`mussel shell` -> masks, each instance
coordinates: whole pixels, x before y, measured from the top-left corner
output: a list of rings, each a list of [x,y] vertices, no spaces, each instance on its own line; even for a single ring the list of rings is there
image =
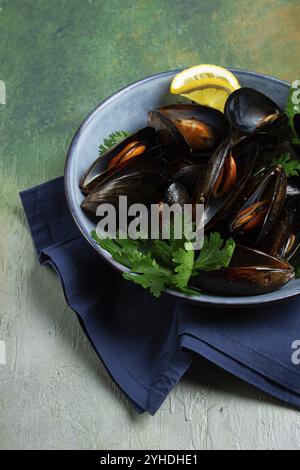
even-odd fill
[[[261,168],[265,166],[271,162],[274,158],[273,153],[274,146],[278,145],[278,139],[276,135],[270,134],[266,132],[256,132],[252,134],[238,139],[234,144],[232,148],[233,154],[239,154],[243,149],[247,145],[251,143],[256,143],[258,146],[258,153],[255,162],[254,168]]]
[[[97,207],[101,204],[112,204],[118,212],[119,206],[119,196],[127,196],[127,202],[128,206],[136,203],[147,205],[154,204],[162,200],[168,186],[171,175],[171,170],[167,161],[158,158],[154,159],[146,156],[137,159],[129,164],[125,167],[118,170],[103,181],[90,193],[86,196],[81,205],[82,209],[86,212],[92,215],[96,215]]]
[[[202,175],[203,175],[206,169],[205,165],[201,164],[193,163],[194,162],[181,161],[182,163],[172,167],[173,173],[173,177],[174,181],[181,183],[186,189],[189,193],[191,197],[193,193],[198,179]]]
[[[154,128],[157,134],[159,140],[162,144],[170,149],[170,160],[175,160],[178,158],[182,158],[190,153],[190,149],[186,142],[184,138],[178,130],[175,125],[170,118],[165,115],[159,110],[153,110],[148,113],[148,124]]]
[[[208,292],[225,295],[236,295],[243,296],[264,294],[278,289],[294,278],[295,274],[292,266],[286,262],[270,256],[262,252],[239,245],[237,245],[234,252],[231,262],[228,268],[202,273],[196,276],[191,278],[191,286],[202,289]]]
[[[113,158],[121,152],[126,146],[132,142],[139,142],[145,146],[145,152],[147,152],[158,145],[157,136],[155,130],[151,127],[145,127],[126,138],[95,160],[85,173],[81,179],[80,184],[81,191],[85,194],[87,194],[93,190],[102,180],[114,173],[118,166],[108,169],[109,164]],[[124,167],[131,161],[127,160],[119,166]]]
[[[183,207],[185,203],[186,204],[190,203],[190,197],[186,189],[181,183],[177,182],[173,182],[168,188],[165,195],[164,199],[164,203],[170,206],[174,204],[178,204]]]
[[[170,105],[162,107],[155,111],[150,112],[148,120],[149,125],[153,125],[164,143],[173,139],[180,142],[181,152],[183,148],[181,139],[176,134],[175,129],[183,138],[186,144],[191,151],[197,155],[202,154],[208,154],[215,150],[224,138],[226,138],[229,132],[229,124],[221,111],[209,107],[193,104],[178,104],[176,105]],[[198,130],[198,125],[203,127],[208,134],[209,138],[203,139],[203,145],[192,145],[196,137],[198,139],[202,132]],[[166,139],[167,127],[170,126],[170,133]],[[160,128],[159,119],[162,123],[163,132]],[[168,124],[168,119],[173,125]],[[188,124],[185,127],[184,123]]]
[[[289,259],[292,255],[294,251],[293,246],[288,256],[287,254],[287,250],[289,246],[289,242],[291,234],[293,234],[295,225],[296,208],[292,205],[286,207],[267,236],[262,239],[258,246],[260,250],[272,256],[283,259]]]
[[[255,188],[251,194],[248,190],[244,196],[244,202],[236,212],[230,225],[230,230],[234,237],[244,237],[255,246],[268,234],[277,220],[284,206],[286,195],[287,180],[285,172],[281,166],[277,166],[266,172],[262,172],[262,176],[257,175],[250,184],[250,189]],[[251,207],[253,204],[263,200],[270,200],[269,207],[264,217],[263,221],[257,228],[256,232],[245,233],[243,226],[237,226],[236,222],[240,213]],[[260,185],[259,183],[257,187],[257,180],[261,179]],[[256,184],[252,184],[254,180]]]
[[[237,90],[230,94],[225,105],[224,113],[227,118],[233,127],[240,131],[244,135],[251,135],[260,125],[262,130],[266,131],[268,126],[262,126],[265,119],[271,116],[282,114],[282,111],[278,105],[268,97],[262,93],[254,89],[245,87]],[[272,127],[276,125],[276,118],[268,125]],[[279,120],[284,119],[280,117]]]
[[[238,152],[236,151],[234,156],[237,169],[237,176],[236,183],[229,193],[225,195],[221,199],[215,200],[213,193],[214,187],[226,158],[232,150],[230,137],[224,141],[210,159],[204,176],[199,178],[195,190],[193,198],[193,204],[203,203],[205,207],[204,219],[207,230],[209,230],[227,216],[231,212],[236,199],[239,195],[244,185],[250,177],[254,165],[258,150],[258,145],[254,142],[246,143],[244,147],[240,147]]]

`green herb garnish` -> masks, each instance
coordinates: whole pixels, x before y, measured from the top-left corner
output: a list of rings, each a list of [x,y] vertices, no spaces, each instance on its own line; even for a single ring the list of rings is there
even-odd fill
[[[200,270],[205,271],[219,270],[222,267],[228,267],[232,257],[235,247],[235,243],[232,238],[228,239],[225,244],[221,236],[218,232],[214,232],[216,233],[211,233],[209,237],[206,236],[204,239],[204,244],[197,259],[195,261],[193,268],[193,275],[197,274]]]
[[[285,152],[274,158],[271,164],[271,166],[276,165],[281,165],[284,169],[287,176],[287,177],[294,176],[299,176],[300,174],[300,161],[293,158],[291,154],[289,152]]]
[[[100,156],[106,152],[109,149],[113,147],[120,142],[130,135],[131,133],[126,131],[120,130],[122,131],[116,131],[112,133],[106,138],[104,138],[102,144],[99,145],[99,154]]]
[[[209,237],[205,237],[203,247],[200,251],[199,256],[195,259],[195,252],[191,249],[190,243],[185,240],[142,240],[122,239],[118,237],[114,240],[106,238],[99,238],[95,231],[92,231],[92,237],[101,247],[110,252],[113,258],[130,269],[130,272],[123,274],[123,277],[140,285],[145,288],[149,288],[152,294],[158,298],[167,287],[176,289],[188,295],[199,295],[199,292],[188,287],[189,282],[191,277],[198,274],[201,271],[207,271],[219,269],[222,267],[228,267],[236,245],[232,238],[224,242],[219,233],[212,233]]]

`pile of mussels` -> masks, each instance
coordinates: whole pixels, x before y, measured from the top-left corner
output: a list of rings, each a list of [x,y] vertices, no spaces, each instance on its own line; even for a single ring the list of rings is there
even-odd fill
[[[300,249],[300,177],[287,177],[283,167],[271,163],[286,151],[296,159],[300,159],[300,147],[292,143],[291,129],[286,115],[279,106],[262,93],[250,88],[241,88],[230,95],[226,104],[224,114],[212,108],[193,104],[181,104],[165,106],[148,113],[148,127],[139,130],[97,159],[81,179],[80,187],[85,197],[82,203],[82,209],[93,218],[100,203],[111,203],[117,208],[120,194],[128,196],[128,204],[141,203],[147,205],[163,202],[167,204],[205,203],[205,232],[218,231],[225,237],[232,236],[237,243],[235,251],[229,267],[201,274],[193,280],[193,285],[211,292],[235,295],[256,295],[276,290],[295,277],[295,273],[292,264]],[[297,114],[294,124],[296,131],[300,136],[300,120]]]

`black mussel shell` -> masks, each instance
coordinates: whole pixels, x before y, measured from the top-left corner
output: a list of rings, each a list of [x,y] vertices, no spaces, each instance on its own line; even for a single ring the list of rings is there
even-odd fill
[[[190,150],[197,155],[208,154],[215,150],[224,138],[226,138],[229,132],[229,125],[223,114],[219,111],[209,107],[192,104],[176,104],[162,107],[155,111],[149,113],[148,123],[154,127],[161,138],[163,143],[174,141],[179,142],[181,152],[185,149],[178,134],[182,137]],[[168,127],[170,128],[168,133]]]
[[[262,172],[261,176],[257,175],[253,180],[249,182],[249,186],[253,192],[244,194],[242,203],[236,212],[230,225],[230,231],[234,237],[246,239],[252,245],[257,245],[270,231],[280,215],[285,203],[286,197],[287,178],[285,172],[281,166],[277,166],[266,172]],[[258,180],[262,181],[257,185]],[[257,183],[254,186],[253,182]]]
[[[143,204],[147,206],[160,202],[164,197],[171,175],[171,169],[167,161],[161,158],[154,159],[150,157],[146,156],[135,160],[125,167],[118,170],[103,181],[90,193],[86,196],[81,205],[82,209],[86,212],[92,215],[96,215],[97,207],[101,204],[112,204],[118,212],[119,196],[127,196],[127,206],[137,203]]]
[[[88,169],[81,179],[80,184],[81,191],[85,194],[87,194],[93,190],[98,184],[108,176],[114,173],[117,168],[126,166],[130,162],[131,158],[136,158],[141,156],[158,145],[157,135],[152,127],[146,127],[139,130],[125,139],[96,159]]]
[[[256,132],[248,136],[244,136],[235,142],[232,148],[234,154],[239,154],[247,144],[254,143],[258,144],[258,153],[255,161],[254,172],[255,174],[255,169],[261,168],[270,164],[270,163],[274,158],[274,149],[278,144],[278,137],[272,134],[265,132]]]
[[[148,124],[154,128],[157,134],[159,141],[165,146],[170,149],[169,155],[171,160],[175,160],[179,158],[183,158],[190,153],[190,149],[185,140],[174,124],[170,118],[166,116],[159,110],[153,110],[148,113]]]
[[[218,270],[203,273],[191,278],[191,286],[202,289],[205,291],[225,295],[236,295],[243,296],[264,294],[278,289],[294,278],[295,275],[293,267],[288,263],[264,253],[241,245],[237,245],[230,263],[229,267]]]
[[[164,199],[164,203],[170,206],[174,204],[178,204],[183,207],[185,203],[186,204],[190,204],[190,197],[187,190],[186,189],[181,183],[177,182],[173,182],[168,188],[165,195]]]
[[[203,176],[199,177],[193,197],[193,204],[205,204],[204,218],[206,227],[209,230],[231,213],[235,201],[246,182],[250,178],[257,154],[258,150],[258,145],[254,142],[246,143],[244,147],[241,146],[238,151],[232,152],[230,137],[220,145],[220,146],[210,159],[206,171]],[[228,163],[225,169],[225,163],[228,158],[233,158],[235,167],[228,170]],[[222,193],[219,189],[216,193],[216,185],[221,185],[221,190],[227,189]],[[230,178],[232,183],[227,183],[225,178]]]
[[[189,193],[191,197],[193,193],[199,176],[204,174],[206,167],[202,164],[192,163],[194,162],[181,161],[181,164],[179,163],[174,166],[172,164],[173,177],[174,181],[181,183],[186,189]]]
[[[224,111],[225,115],[233,127],[239,131],[244,135],[249,135],[258,130],[265,131],[279,127],[286,123],[286,117],[282,117],[282,111],[278,105],[264,94],[252,88],[240,88],[230,95],[227,100]]]
[[[266,237],[264,237],[258,245],[258,249],[270,255],[283,259],[288,259],[288,253],[292,249],[291,242],[291,237],[293,237],[293,232],[295,224],[295,219],[296,211],[295,207],[291,206],[285,208],[277,220],[276,223]]]

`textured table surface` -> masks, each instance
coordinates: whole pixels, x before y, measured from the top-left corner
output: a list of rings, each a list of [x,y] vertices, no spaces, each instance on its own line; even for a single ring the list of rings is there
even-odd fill
[[[1,185],[0,214],[0,340],[6,344],[6,364],[0,364],[0,448],[29,449],[41,448],[116,449],[189,449],[300,448],[300,414],[206,362],[200,360],[175,389],[155,417],[136,414],[114,385],[80,329],[75,315],[66,306],[58,279],[52,271],[38,266],[18,196],[18,191],[62,174],[67,147],[79,123],[95,105],[114,91],[130,82],[156,72],[205,62],[265,72],[289,80],[299,78],[300,0],[50,0],[0,0],[0,79],[6,83],[6,105],[0,104],[0,163]]]

